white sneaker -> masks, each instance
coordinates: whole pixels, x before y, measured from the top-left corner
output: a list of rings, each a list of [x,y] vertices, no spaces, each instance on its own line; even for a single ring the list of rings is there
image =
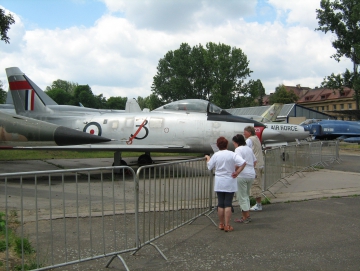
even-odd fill
[[[250,211],[262,211],[262,205],[260,204],[256,204],[250,208]]]

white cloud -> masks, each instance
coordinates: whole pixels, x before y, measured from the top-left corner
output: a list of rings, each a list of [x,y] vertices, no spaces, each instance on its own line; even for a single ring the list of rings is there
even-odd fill
[[[291,1],[285,0],[269,0],[269,3],[277,9],[279,17],[286,16],[286,22],[290,24],[298,24],[308,27],[313,30],[317,27],[316,10],[320,8],[320,1],[312,0]]]
[[[170,32],[180,32],[192,30],[197,25],[199,21],[211,25],[216,25],[225,23],[229,20],[238,18],[255,12],[256,1],[240,0],[214,0],[210,1],[200,0],[195,1],[193,0],[169,1],[165,0],[136,0],[132,1],[124,0],[103,0],[107,6],[110,12],[120,12],[123,16],[137,27],[141,29],[149,29]]]
[[[111,96],[134,97],[150,95],[152,80],[159,60],[170,50],[177,50],[181,43],[185,42],[192,46],[209,42],[224,43],[243,50],[250,62],[250,67],[254,72],[250,79],[260,79],[268,93],[274,91],[275,87],[282,83],[293,85],[299,84],[310,87],[318,86],[327,74],[344,72],[346,67],[351,67],[348,61],[337,62],[329,57],[335,52],[331,45],[331,37],[315,30],[316,22],[315,11],[316,7],[313,0],[301,1],[291,1],[269,0],[285,18],[286,25],[283,20],[261,24],[255,22],[247,23],[241,16],[253,14],[255,9],[254,1],[235,1],[220,5],[221,1],[130,1],[104,0],[109,10],[89,28],[75,26],[64,30],[57,29],[53,30],[36,28],[30,31],[25,31],[20,17],[16,15],[16,24],[11,27],[10,44],[0,44],[0,78],[6,86],[7,81],[4,69],[8,67],[17,66],[43,89],[55,80],[60,79],[81,84],[88,84],[96,95],[103,94],[107,99]]]

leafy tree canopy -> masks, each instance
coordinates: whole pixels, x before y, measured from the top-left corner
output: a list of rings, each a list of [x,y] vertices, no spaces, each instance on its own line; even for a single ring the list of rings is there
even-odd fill
[[[276,92],[269,96],[269,102],[270,104],[279,103],[285,104],[289,103],[293,103],[297,101],[299,99],[297,95],[295,94],[293,90],[287,91],[285,86],[283,84],[276,87],[275,91]]]
[[[360,88],[360,80],[359,76],[355,76],[353,72],[350,72],[347,68],[344,73],[335,75],[333,72],[330,76],[326,76],[321,84],[322,87],[325,87],[343,92],[344,87],[346,87],[351,88],[355,90],[359,90]],[[360,100],[359,94],[360,95],[359,91],[355,91],[354,96],[354,100],[356,101]]]
[[[321,8],[316,10],[319,27],[315,30],[326,32],[324,33],[330,32],[335,34],[337,38],[333,40],[332,45],[336,49],[336,53],[332,57],[339,61],[342,56],[349,58],[354,62],[359,63],[359,55],[355,53],[354,46],[360,44],[360,27],[359,23],[360,17],[360,2],[356,0],[321,0],[320,5]]]
[[[145,98],[146,102],[146,108],[150,108],[148,109],[153,110],[163,105],[165,103],[162,103],[158,96],[154,94],[149,94],[151,95]]]
[[[51,86],[47,86],[45,92],[50,91],[54,89],[61,89],[66,92],[72,95],[73,95],[75,89],[78,85],[79,84],[75,83],[59,79],[55,81],[54,80]]]
[[[11,43],[9,42],[9,38],[7,35],[8,30],[10,29],[10,25],[15,23],[15,21],[12,15],[10,14],[8,14],[6,15],[4,10],[0,8],[0,32],[1,40],[5,41],[5,43]]]
[[[265,89],[262,84],[261,80],[255,80],[257,81],[251,80],[242,86],[241,90],[242,91],[235,94],[234,100],[233,107],[238,108],[245,107],[260,106],[264,105],[262,103],[263,98],[265,95]]]
[[[60,88],[53,88],[50,90],[45,91],[46,94],[59,104],[62,105],[72,104],[71,103],[72,95],[69,93]],[[48,87],[47,88],[48,90]]]
[[[126,106],[127,99],[126,97],[122,97],[118,96],[119,97],[110,97],[106,102],[106,107],[110,109],[115,109],[124,110]]]
[[[251,71],[248,67],[249,61],[244,53],[240,49],[223,44],[216,44],[211,42],[206,44],[205,48],[200,44],[192,48],[186,43],[182,43],[179,49],[173,51],[169,51],[159,62],[157,68],[157,74],[153,77],[152,92],[155,97],[150,97],[150,102],[163,104],[177,100],[186,99],[206,99],[224,108],[228,108],[232,106],[236,98],[240,95],[243,90],[242,86],[246,77],[250,76]]]
[[[59,79],[54,81],[51,86],[47,86],[45,91],[53,100],[59,104],[63,105],[72,105],[79,106],[81,102],[81,104],[86,107],[102,109],[125,109],[127,98],[117,97],[111,97],[107,100],[102,94],[98,95],[94,95],[89,85],[79,85],[76,83],[70,82],[63,80]]]
[[[320,5],[321,8],[316,10],[319,27],[315,30],[322,31],[325,33],[330,32],[335,34],[336,36],[332,43],[333,47],[336,49],[336,53],[332,56],[336,61],[340,61],[340,58],[344,56],[353,62],[353,83],[352,87],[355,91],[355,97],[357,108],[359,111],[360,94],[359,96],[360,86],[357,82],[359,81],[358,66],[360,59],[360,51],[358,47],[360,46],[360,1],[356,0],[321,0]],[[336,76],[332,75],[326,79],[334,79],[336,82]],[[338,81],[342,75],[338,75]],[[328,81],[331,83],[332,80]]]
[[[104,99],[102,95],[96,96],[93,93],[89,85],[78,85],[74,90],[74,94],[71,103],[73,105],[78,105],[81,103],[83,106],[93,108],[104,108],[103,105]]]
[[[322,87],[326,87],[332,89],[338,89],[342,90],[344,88],[342,87],[347,87],[352,88],[353,86],[354,74],[347,69],[346,70],[343,74],[339,74],[335,75],[333,72],[330,76],[326,76],[321,84]]]
[[[148,96],[144,98],[140,96],[139,95],[137,99],[137,103],[138,103],[140,108],[143,110],[145,108],[151,109],[149,107],[149,102],[150,96]]]

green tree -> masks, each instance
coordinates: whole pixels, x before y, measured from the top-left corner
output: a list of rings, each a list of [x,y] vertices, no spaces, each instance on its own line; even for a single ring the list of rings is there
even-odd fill
[[[64,105],[71,104],[72,96],[71,94],[67,92],[62,89],[57,88],[53,88],[50,90],[44,92],[50,97],[57,103],[61,105]]]
[[[7,35],[8,30],[10,29],[10,25],[15,23],[15,21],[12,15],[10,14],[8,14],[6,15],[4,10],[0,8],[0,32],[1,40],[5,41],[5,43],[11,43],[9,42],[9,38]]]
[[[239,108],[244,107],[261,106],[263,97],[265,94],[265,90],[260,79],[256,80],[257,81],[251,80],[245,84],[241,87],[241,91],[236,94],[234,100],[233,107]]]
[[[122,97],[118,96],[119,97],[111,97],[107,100],[106,104],[108,109],[117,109],[124,110],[126,106],[127,99],[126,97]]]
[[[223,44],[216,44],[211,42],[206,44],[206,49],[201,44],[192,48],[186,43],[181,44],[179,49],[173,51],[169,51],[159,62],[157,69],[157,74],[153,77],[152,92],[156,97],[150,97],[150,103],[153,107],[158,101],[162,104],[176,100],[193,98],[209,100],[221,107],[228,108],[232,106],[236,95],[240,95],[245,78],[249,76],[252,71],[248,67],[249,63],[245,54],[239,49]]]
[[[101,95],[94,95],[95,100],[96,108],[100,109],[104,109],[108,108],[107,105],[107,100],[104,96],[103,98],[103,94],[99,94]]]
[[[326,33],[330,31],[336,35],[336,39],[332,42],[332,46],[336,49],[336,53],[332,57],[339,62],[341,57],[345,56],[345,57],[350,59],[353,63],[353,83],[352,87],[355,91],[355,97],[357,110],[359,110],[359,103],[360,99],[359,95],[360,87],[359,81],[358,66],[360,58],[360,51],[358,47],[360,46],[360,2],[357,0],[321,0],[320,5],[321,8],[316,10],[319,27],[316,30]]]
[[[151,109],[149,110],[153,110],[163,105],[164,103],[160,100],[158,96],[154,94],[152,94],[146,98],[148,98],[148,99],[146,103],[146,108]]]
[[[233,106],[234,95],[241,95],[244,79],[248,77],[252,71],[248,67],[249,62],[247,59],[246,55],[239,49],[223,44],[208,43],[206,47],[208,51],[207,58],[212,76],[211,97],[208,99],[222,108],[229,108]]]
[[[148,106],[148,102],[150,98],[149,96],[148,96],[144,98],[140,96],[138,96],[137,101],[137,102],[139,105],[142,111],[145,108],[149,108]]]
[[[279,103],[285,104],[289,103],[293,103],[295,102],[299,99],[298,97],[294,92],[293,90],[287,91],[285,86],[282,84],[277,87],[276,86],[275,93],[269,96],[269,102],[270,104]]]
[[[263,106],[263,99],[266,94],[265,89],[263,86],[262,82],[259,79],[254,82],[254,87],[256,90],[257,91],[256,94],[258,97],[258,106]]]
[[[347,69],[344,73],[335,75],[333,72],[330,76],[326,76],[321,84],[322,87],[326,87],[332,89],[337,89],[341,92],[342,92],[344,87],[352,88],[356,84],[354,74]]]
[[[157,68],[158,70],[157,75],[152,79],[154,79],[152,87],[152,90],[154,94],[158,95],[162,103],[168,103],[175,100],[179,100],[189,98],[196,98],[192,95],[193,91],[191,81],[192,76],[191,75],[192,70],[191,65],[191,48],[188,44],[184,43],[180,45],[180,48],[174,51],[170,51],[160,60]]]
[[[6,102],[6,98],[7,94],[5,90],[3,88],[3,84],[1,80],[0,81],[0,104],[4,104]]]
[[[77,107],[80,103],[86,107],[95,108],[99,108],[99,103],[95,96],[94,95],[89,85],[78,85],[74,90],[74,94],[72,98],[71,103],[73,105],[77,105]]]
[[[59,79],[58,78],[55,82],[54,80],[51,86],[47,86],[45,92],[52,91],[50,90],[56,89],[60,89],[72,95],[73,95],[75,89],[78,85],[79,84],[75,83]]]

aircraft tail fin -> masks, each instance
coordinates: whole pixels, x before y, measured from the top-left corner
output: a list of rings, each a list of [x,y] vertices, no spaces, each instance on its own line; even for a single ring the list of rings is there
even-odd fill
[[[17,67],[12,67],[10,68],[6,68],[6,71],[9,84],[9,89],[11,93],[13,99],[13,103],[17,114],[23,114],[29,112],[49,112],[52,110],[46,107],[47,104],[57,104],[48,96],[34,83]]]
[[[6,104],[13,104],[13,100],[11,94],[11,92],[10,89],[7,93]]]
[[[141,109],[138,103],[135,99],[127,99],[125,110],[126,113],[128,113],[141,112]]]
[[[265,119],[269,119],[271,121],[276,121],[276,119],[280,112],[283,106],[283,104],[278,103],[274,103],[271,107],[266,110],[261,116],[267,118]]]
[[[44,103],[46,106],[51,105],[59,105],[51,98],[39,87],[29,78],[24,74],[24,76],[28,82],[32,85],[37,94]]]

